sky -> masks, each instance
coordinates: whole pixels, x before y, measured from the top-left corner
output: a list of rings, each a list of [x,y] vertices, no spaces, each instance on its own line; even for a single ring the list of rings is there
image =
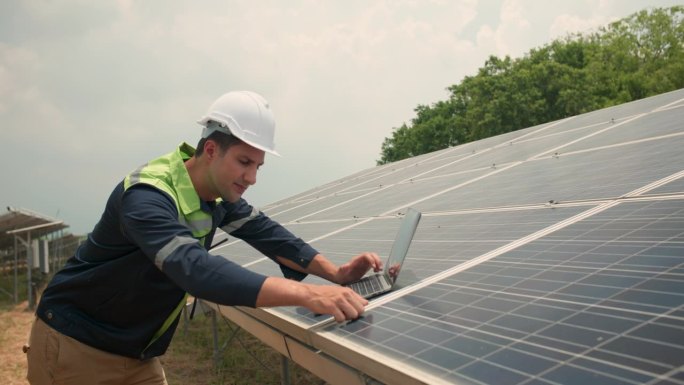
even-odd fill
[[[682,1],[660,0],[370,0],[208,1],[148,0],[3,0],[0,4],[0,141],[5,160],[0,163],[0,215],[9,207],[27,209],[65,222],[73,234],[87,234],[98,220],[112,188],[139,165],[174,150],[180,142],[197,143],[202,128],[196,123],[216,98],[230,90],[252,90],[267,98],[276,117],[276,148],[282,157],[267,156],[256,183],[243,196],[255,206],[262,206],[375,166],[384,140],[394,128],[410,122],[418,105],[429,105],[448,98],[447,88],[476,73],[490,55],[517,57],[573,32],[588,33],[642,9],[680,5]]]

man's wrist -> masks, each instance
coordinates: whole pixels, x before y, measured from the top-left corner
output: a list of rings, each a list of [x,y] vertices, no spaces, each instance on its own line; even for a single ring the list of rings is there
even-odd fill
[[[310,298],[311,294],[311,286],[306,284],[278,277],[268,277],[264,282],[258,295],[256,303],[256,307],[289,306],[306,306],[307,302]]]
[[[317,254],[313,259],[311,264],[309,266],[313,273],[318,276],[334,283],[339,283],[340,281],[339,277],[340,269],[337,265],[333,263],[321,254]]]

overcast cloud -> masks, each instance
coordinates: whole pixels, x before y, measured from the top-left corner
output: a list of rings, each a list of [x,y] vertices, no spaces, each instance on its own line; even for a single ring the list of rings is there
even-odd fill
[[[414,107],[446,99],[446,88],[477,72],[489,55],[517,57],[570,32],[589,31],[642,9],[676,5],[679,1],[657,0],[594,0],[572,1],[527,0],[339,1],[223,1],[129,0],[109,1],[63,0],[5,0],[0,3],[0,139],[5,155],[1,166],[0,213],[8,206],[24,208],[66,221],[72,233],[87,233],[97,221],[112,187],[138,165],[174,149],[183,140],[196,145],[201,127],[195,123],[218,96],[229,90],[251,89],[267,97],[277,117],[276,144],[282,158],[268,157],[257,182],[244,196],[257,207],[376,165],[384,137],[414,116]]]

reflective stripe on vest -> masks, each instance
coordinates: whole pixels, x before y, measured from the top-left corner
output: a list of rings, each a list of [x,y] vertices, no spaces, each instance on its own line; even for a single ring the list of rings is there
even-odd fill
[[[147,350],[150,346],[162,336],[168,329],[180,313],[187,302],[188,295],[186,292],[182,299],[173,311],[170,316],[166,319],[162,325],[155,333],[152,338],[143,351]]]
[[[249,216],[239,219],[229,223],[221,228],[224,231],[229,234],[243,226],[244,224],[258,216],[261,212],[257,209],[252,207],[252,211]]]
[[[193,236],[201,236],[202,238],[208,234],[211,230],[212,226],[212,217],[208,215],[202,211],[190,213],[186,216],[179,216],[179,222],[189,228],[193,234]]]
[[[200,242],[197,239],[188,237],[175,237],[159,250],[155,257],[155,264],[161,271],[164,262],[166,258],[175,252],[177,248],[183,245],[188,244]]]

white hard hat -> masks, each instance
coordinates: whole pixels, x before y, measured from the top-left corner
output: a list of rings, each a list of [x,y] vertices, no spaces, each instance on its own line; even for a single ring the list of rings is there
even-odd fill
[[[275,122],[273,114],[267,101],[259,94],[249,91],[233,91],[225,94],[218,98],[209,108],[206,115],[197,122],[204,126],[202,137],[206,139],[213,131],[218,131],[233,135],[248,144],[263,151],[279,156],[275,149],[274,135],[275,131]],[[219,124],[208,124],[213,121]]]

